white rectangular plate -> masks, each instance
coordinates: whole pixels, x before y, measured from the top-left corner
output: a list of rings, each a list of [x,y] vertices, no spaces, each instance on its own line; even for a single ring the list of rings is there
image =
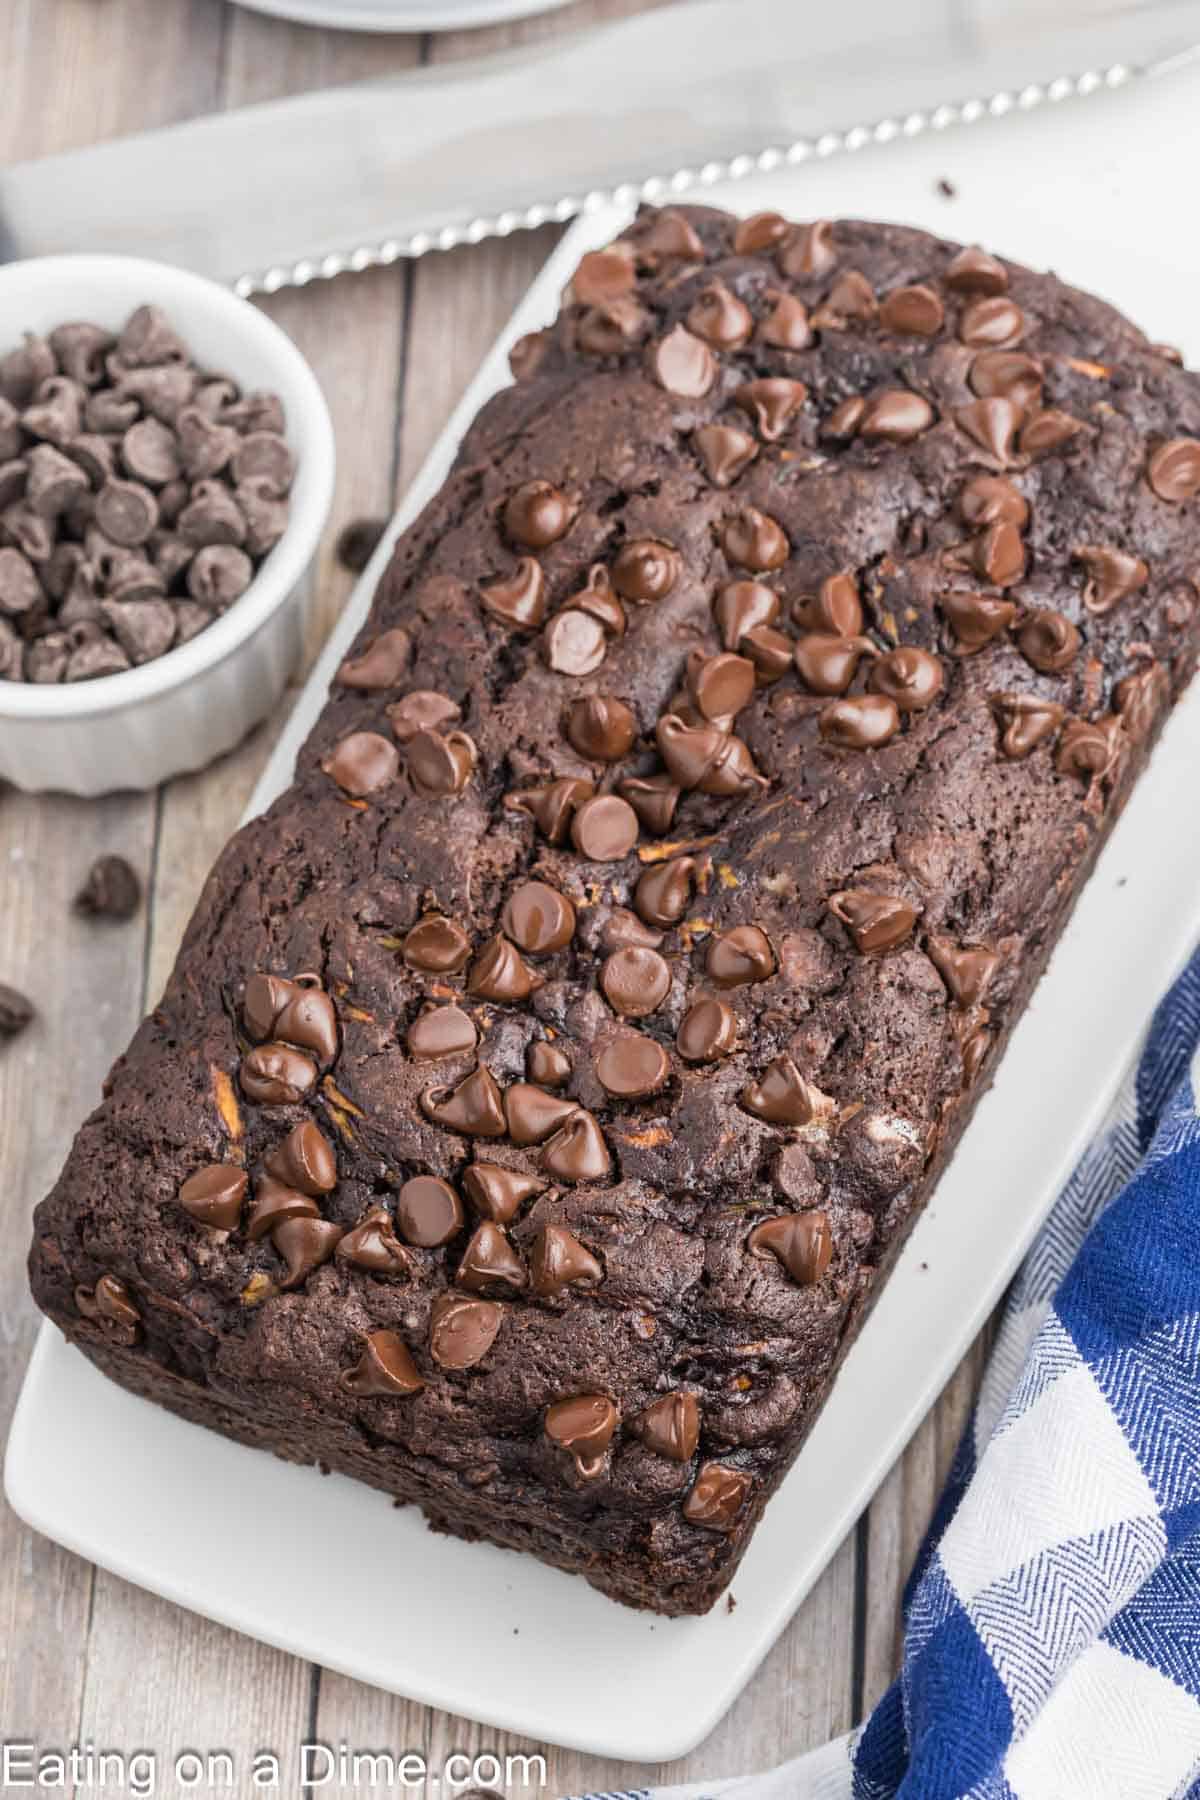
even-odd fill
[[[1140,1031],[1200,927],[1200,835],[1192,827],[1200,746],[1200,687],[1178,710],[1106,851],[985,1099],[855,1347],[803,1452],[758,1529],[735,1582],[737,1609],[673,1622],[629,1611],[530,1558],[429,1533],[415,1510],[392,1513],[385,1497],[351,1481],[296,1468],[196,1429],[109,1384],[47,1324],[42,1330],[14,1422],[5,1470],[8,1498],[30,1525],[130,1580],[247,1633],[383,1688],[535,1738],[647,1763],[685,1753],[713,1727],[756,1668],[911,1435],[1005,1285],[1115,1089]],[[788,174],[711,197],[747,213],[768,205],[800,217],[847,214],[892,218],[987,244],[1102,292],[1200,363],[1196,239],[1172,212],[1181,190],[1164,176],[1192,167],[1200,142],[1195,80],[1185,75],[1060,109]],[[439,486],[465,424],[506,377],[508,343],[547,321],[582,249],[608,240],[624,221],[612,213],[582,220],[554,255],[456,412],[395,522],[393,537]],[[388,554],[381,546],[301,699],[253,801],[261,808],[287,783],[297,746],[319,711],[331,673],[358,627]],[[370,1558],[305,1556],[301,1585],[287,1528],[231,1535],[210,1496],[235,1492],[242,1517],[302,1522],[303,1543],[373,1544]],[[953,205],[935,193],[942,176],[958,188]],[[447,1606],[447,1593],[470,1594],[469,1605]]]

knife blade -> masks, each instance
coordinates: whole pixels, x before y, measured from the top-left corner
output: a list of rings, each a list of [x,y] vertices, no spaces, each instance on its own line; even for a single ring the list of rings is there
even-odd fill
[[[1200,40],[1200,0],[1157,0],[1113,9],[1112,0],[1060,0],[1051,26],[993,3],[964,12],[961,0],[879,0],[852,8],[811,8],[789,0],[694,0],[491,57],[417,69],[386,80],[312,92],[22,164],[0,171],[0,256],[97,250],[156,256],[231,283],[244,294],[275,289],[577,215],[611,201],[658,200],[719,181],[1105,90],[1187,60]]]

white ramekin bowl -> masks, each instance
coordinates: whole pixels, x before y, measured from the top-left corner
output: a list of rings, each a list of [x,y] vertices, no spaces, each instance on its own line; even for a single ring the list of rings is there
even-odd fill
[[[0,267],[0,349],[17,344],[26,330],[45,332],[66,321],[89,320],[117,330],[140,303],[160,305],[201,366],[228,375],[245,390],[274,390],[282,400],[296,471],[287,530],[258,570],[249,588],[218,620],[187,643],[142,666],[91,681],[40,685],[0,680],[0,778],[30,791],[55,790],[90,796],[121,789],[143,789],[204,765],[236,744],[277,702],[302,651],[305,617],[301,579],[313,557],[331,505],[334,473],[334,432],[322,393],[308,364],[284,333],[256,308],[202,276],[130,256],[54,256]]]

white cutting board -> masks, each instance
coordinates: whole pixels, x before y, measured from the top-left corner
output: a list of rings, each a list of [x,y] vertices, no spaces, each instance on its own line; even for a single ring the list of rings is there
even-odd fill
[[[685,1753],[711,1730],[762,1659],[911,1435],[1002,1290],[1115,1089],[1151,1009],[1200,931],[1200,833],[1193,827],[1200,754],[1200,687],[1177,711],[1097,870],[989,1092],[847,1362],[799,1460],[762,1521],[733,1586],[738,1608],[673,1622],[626,1610],[534,1560],[428,1533],[418,1515],[349,1480],[295,1468],[187,1425],[110,1385],[48,1325],[43,1328],[14,1423],[5,1473],[10,1502],[31,1525],[127,1578],[260,1638],[366,1681],[527,1736],[646,1763]],[[1192,172],[1200,163],[1200,77],[1184,74],[1101,97],[810,166],[711,197],[746,212],[770,206],[799,217],[850,214],[884,217],[975,240],[1101,291],[1200,365],[1200,254],[1191,205]],[[507,344],[554,315],[558,294],[582,250],[611,236],[624,220],[611,213],[581,220],[554,255],[448,426],[395,522],[398,531],[440,483],[464,425],[506,377]],[[388,556],[385,544],[360,583],[254,797],[261,807],[280,789]],[[233,1492],[242,1518],[273,1520],[270,1533],[230,1533],[214,1496]],[[343,1548],[313,1558],[313,1542]]]

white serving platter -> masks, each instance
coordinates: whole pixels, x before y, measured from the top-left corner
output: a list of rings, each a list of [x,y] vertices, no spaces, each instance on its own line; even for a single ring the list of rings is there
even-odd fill
[[[553,10],[568,4],[568,0],[235,0],[250,9],[304,25],[375,33],[448,31],[507,21]]]
[[[48,1325],[43,1327],[14,1421],[5,1472],[9,1501],[33,1527],[128,1579],[256,1637],[389,1690],[537,1739],[646,1763],[685,1753],[710,1731],[760,1663],[933,1401],[1006,1284],[1114,1091],[1152,1008],[1200,932],[1200,833],[1194,829],[1200,737],[1200,684],[1178,710],[1112,838],[971,1126],[844,1368],[803,1452],[758,1529],[734,1584],[737,1609],[674,1622],[631,1612],[525,1557],[428,1533],[416,1511],[392,1512],[385,1497],[341,1477],[322,1478],[192,1427],[110,1385]],[[1193,167],[1200,148],[1198,80],[1184,75],[1033,115],[792,172],[712,197],[747,212],[769,205],[802,217],[851,213],[887,217],[978,240],[1101,291],[1200,364],[1200,251],[1175,212],[1180,188],[1168,175]],[[583,249],[607,240],[624,220],[614,211],[584,218],[552,257],[456,411],[394,524],[393,537],[440,484],[466,422],[507,376],[507,345],[554,314],[558,294]],[[253,800],[261,808],[281,789],[388,556],[385,542],[369,566],[304,693]],[[372,1556],[305,1557],[306,1582],[295,1583],[296,1549],[286,1528],[230,1536],[211,1495],[237,1492],[240,1517],[302,1522],[303,1545],[372,1543]],[[940,178],[955,183],[954,203],[937,194]]]

